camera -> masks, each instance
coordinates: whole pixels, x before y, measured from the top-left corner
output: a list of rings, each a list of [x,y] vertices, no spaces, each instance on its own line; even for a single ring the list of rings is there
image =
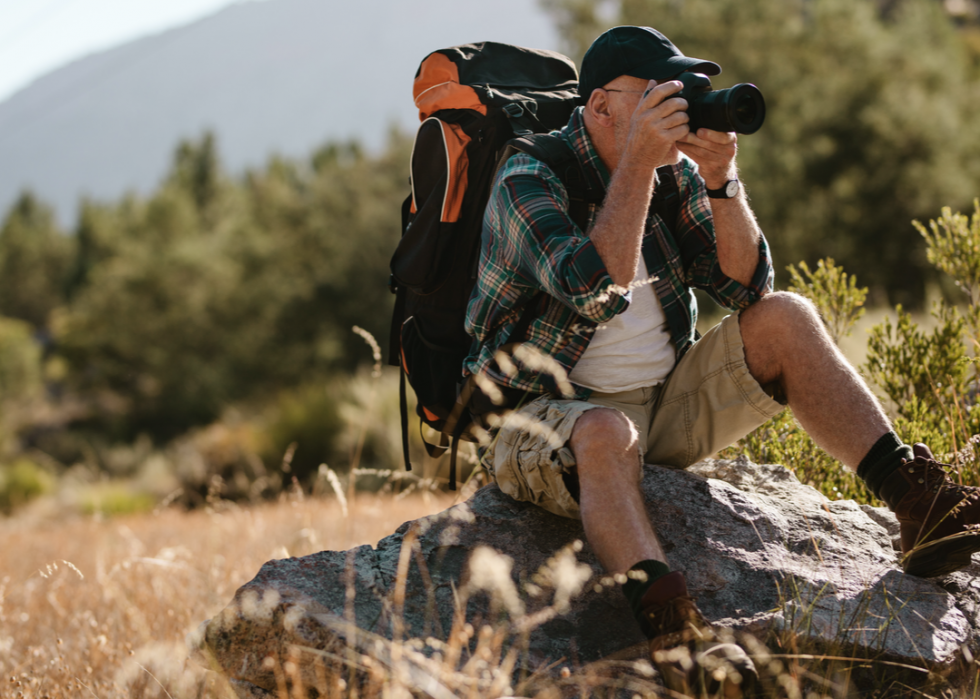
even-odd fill
[[[754,84],[742,83],[723,90],[712,90],[709,76],[699,73],[685,72],[675,78],[683,83],[683,89],[674,96],[684,98],[688,103],[689,127],[692,133],[701,128],[722,132],[734,132],[742,134],[753,134],[762,126],[766,111],[764,98],[760,90]]]

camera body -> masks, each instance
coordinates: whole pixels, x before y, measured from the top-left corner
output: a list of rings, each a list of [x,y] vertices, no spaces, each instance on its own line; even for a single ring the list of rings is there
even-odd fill
[[[759,130],[765,120],[766,106],[761,92],[754,84],[742,83],[723,90],[713,90],[708,76],[700,73],[684,72],[676,78],[684,85],[683,89],[675,95],[688,101],[689,128],[694,133],[700,128],[723,132],[734,132],[742,134],[752,134]]]

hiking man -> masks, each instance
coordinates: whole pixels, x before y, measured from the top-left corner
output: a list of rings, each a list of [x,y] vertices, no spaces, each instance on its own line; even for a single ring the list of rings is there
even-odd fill
[[[559,135],[575,153],[586,176],[606,192],[601,206],[590,205],[587,230],[580,229],[569,215],[569,200],[560,179],[544,163],[524,153],[512,157],[498,174],[485,216],[479,274],[467,313],[467,331],[479,341],[464,370],[490,379],[504,390],[541,393],[501,426],[481,460],[503,492],[562,516],[581,519],[590,545],[609,574],[629,573],[623,590],[654,651],[710,637],[710,627],[691,600],[682,573],[673,572],[648,518],[639,486],[643,462],[684,468],[737,440],[788,406],[818,445],[857,473],[899,517],[903,554],[907,573],[934,577],[964,566],[980,547],[978,535],[925,545],[939,538],[972,530],[980,520],[980,489],[955,486],[924,445],[906,446],[896,434],[875,397],[832,342],[812,304],[798,295],[774,291],[770,252],[737,176],[735,134],[688,128],[687,102],[676,96],[683,85],[673,78],[686,71],[717,75],[719,65],[683,55],[666,37],[651,28],[622,26],[601,34],[584,56],[580,77],[581,103]],[[693,286],[734,312],[698,340]],[[648,212],[652,198],[672,175],[681,199],[676,223],[670,227]],[[519,340],[546,360],[520,362],[521,353],[506,361],[497,353],[521,324],[527,329]],[[532,321],[521,323],[527,308],[535,309]]]

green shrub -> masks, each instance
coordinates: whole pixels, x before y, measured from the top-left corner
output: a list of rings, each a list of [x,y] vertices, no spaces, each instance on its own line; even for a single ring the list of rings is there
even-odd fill
[[[345,396],[345,388],[338,380],[330,383],[317,381],[293,390],[281,393],[272,411],[272,417],[267,427],[268,445],[263,453],[264,462],[273,468],[282,464],[286,474],[286,483],[293,476],[305,483],[315,476],[321,463],[326,463],[337,471],[345,471],[349,465],[347,457],[337,440],[344,428],[340,408]],[[288,453],[290,458],[283,462]]]
[[[156,504],[156,500],[152,495],[134,489],[131,484],[121,481],[106,481],[85,487],[79,494],[78,499],[80,509],[86,514],[100,514],[109,516],[129,514],[152,511]]]
[[[25,458],[21,458],[8,465],[0,465],[0,512],[9,513],[16,508],[51,490],[54,483],[53,477],[32,461]]]
[[[895,431],[908,443],[925,442],[940,459],[952,463],[960,483],[980,485],[974,446],[980,433],[980,406],[977,402],[978,360],[968,352],[980,345],[980,200],[976,200],[971,218],[944,208],[941,217],[926,226],[917,221],[913,223],[926,242],[928,261],[947,274],[968,297],[961,307],[940,300],[931,311],[936,325],[930,330],[922,329],[900,305],[896,307],[897,319],[887,318],[870,330],[866,363],[861,367],[866,378],[882,392],[893,415]],[[870,497],[850,471],[818,449],[787,410],[721,454],[730,458],[742,452],[754,461],[781,463],[792,469],[802,481],[820,489],[826,496],[867,501]],[[802,262],[799,268],[789,267],[793,290],[810,298],[819,309],[835,341],[847,334],[859,316],[866,292],[830,260],[820,262],[813,273]]]
[[[234,411],[229,411],[219,420],[205,427],[195,429],[171,443],[165,455],[157,455],[157,464],[148,459],[142,466],[142,475],[148,477],[157,470],[155,478],[161,484],[166,483],[166,471],[171,471],[181,490],[177,501],[189,507],[203,506],[213,497],[236,501],[253,501],[276,495],[282,490],[283,478],[279,468],[283,454],[272,455],[265,427],[259,420],[242,418]],[[267,460],[263,461],[262,454],[268,454]]]
[[[975,464],[974,439],[980,431],[980,406],[976,402],[978,371],[975,356],[980,333],[980,200],[974,200],[974,214],[969,217],[944,208],[939,219],[929,221],[928,227],[917,221],[913,222],[926,243],[928,261],[948,275],[967,297],[964,304],[955,306],[945,301],[938,302],[932,312],[938,324],[930,333],[920,329],[899,306],[896,326],[887,320],[871,330],[866,371],[896,407],[896,432],[909,442],[925,441],[940,458],[949,461],[958,469],[960,481],[974,486],[980,482]]]

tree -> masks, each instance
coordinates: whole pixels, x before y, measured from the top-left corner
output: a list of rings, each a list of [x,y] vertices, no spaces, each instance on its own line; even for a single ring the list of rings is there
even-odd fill
[[[27,321],[36,328],[47,328],[49,313],[63,302],[71,243],[57,228],[52,209],[41,202],[31,192],[25,192],[14,204],[0,229],[0,315]]]

